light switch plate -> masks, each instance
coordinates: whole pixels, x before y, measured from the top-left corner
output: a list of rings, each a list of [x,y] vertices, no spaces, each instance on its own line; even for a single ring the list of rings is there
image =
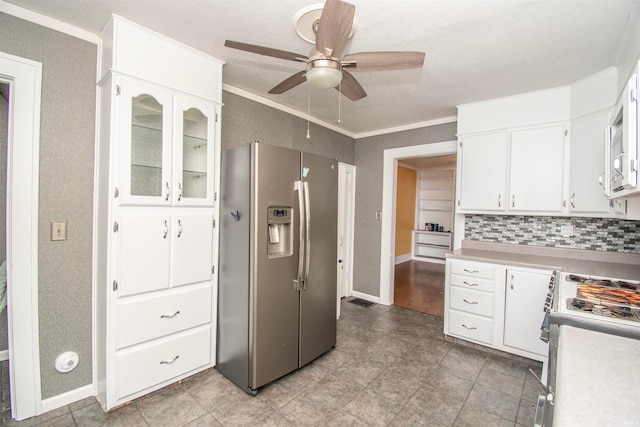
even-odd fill
[[[67,222],[58,222],[50,221],[50,231],[51,241],[58,241],[67,240]]]

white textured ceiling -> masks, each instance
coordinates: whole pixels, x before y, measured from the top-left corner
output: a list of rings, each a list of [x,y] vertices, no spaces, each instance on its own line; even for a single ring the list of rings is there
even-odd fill
[[[453,117],[459,104],[569,84],[613,65],[636,0],[351,0],[356,9],[357,28],[346,49],[346,53],[388,50],[415,50],[427,53],[423,69],[395,71],[353,73],[369,95],[355,103],[343,97],[341,106],[342,132],[358,137],[388,129]],[[306,114],[308,90],[305,83],[281,95],[266,94],[272,87],[291,75],[304,69],[304,64],[267,57],[223,47],[226,39],[261,45],[307,55],[312,46],[297,35],[293,23],[293,16],[304,7],[323,2],[316,0],[8,0],[14,4],[97,34],[110,15],[114,13],[225,61],[223,82]],[[338,115],[338,92],[332,89],[311,89],[311,116],[336,127]]]

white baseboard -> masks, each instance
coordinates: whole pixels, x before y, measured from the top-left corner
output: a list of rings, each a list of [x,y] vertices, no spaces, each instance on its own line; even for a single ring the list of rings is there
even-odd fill
[[[380,298],[376,296],[374,296],[356,291],[352,291],[352,296],[358,298],[368,301],[372,302],[377,303],[379,304],[380,300]]]
[[[46,399],[42,401],[42,414],[53,410],[89,397],[93,396],[93,387],[92,383],[59,395]]]
[[[413,257],[412,259],[415,261],[425,262],[432,263],[441,264],[445,264],[447,260],[443,259],[436,258],[422,257]]]
[[[406,254],[395,257],[395,263],[396,265],[404,262],[410,261],[412,259],[412,255],[413,254],[410,253]]]

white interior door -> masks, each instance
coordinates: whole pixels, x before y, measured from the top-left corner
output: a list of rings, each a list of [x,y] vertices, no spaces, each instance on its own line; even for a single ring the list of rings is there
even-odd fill
[[[353,245],[355,210],[355,179],[356,167],[348,164],[339,163],[339,181],[338,186],[339,190],[338,201],[338,256],[337,281],[338,285],[337,294],[338,298],[337,305],[338,309],[337,313],[340,314],[340,298],[351,295],[353,287],[352,281],[353,275]]]

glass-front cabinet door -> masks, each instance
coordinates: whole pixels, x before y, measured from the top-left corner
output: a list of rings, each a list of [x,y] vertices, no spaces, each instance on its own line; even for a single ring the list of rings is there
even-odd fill
[[[172,201],[171,167],[172,109],[172,94],[154,87],[130,81],[119,81],[120,111],[120,140],[122,149],[121,176],[121,184],[119,190],[124,204],[160,205],[169,205]]]
[[[214,106],[191,98],[176,96],[174,105],[176,118],[174,129],[175,133],[173,154],[174,162],[174,171],[173,175],[174,187],[174,203],[183,206],[190,206],[213,205],[214,190],[213,185],[215,149],[216,110]]]

